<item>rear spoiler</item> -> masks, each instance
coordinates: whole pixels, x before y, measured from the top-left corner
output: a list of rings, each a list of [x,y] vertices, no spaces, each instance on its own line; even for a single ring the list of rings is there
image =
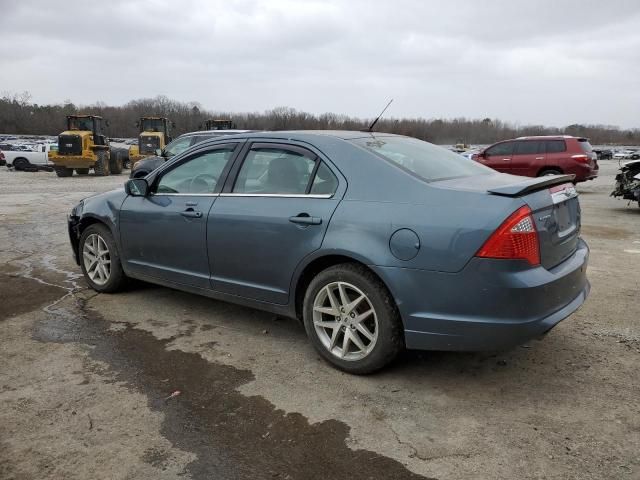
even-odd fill
[[[497,195],[511,197],[517,197],[552,186],[574,181],[575,175],[570,174],[568,175],[558,175],[533,178],[515,184],[502,186],[489,189],[488,192]]]

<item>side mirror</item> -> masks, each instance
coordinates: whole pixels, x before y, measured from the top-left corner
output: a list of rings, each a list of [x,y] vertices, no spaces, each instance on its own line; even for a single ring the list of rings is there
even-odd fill
[[[140,124],[139,121],[136,121],[135,123],[135,127],[139,127]]]
[[[160,157],[163,156],[163,152],[161,148],[160,150],[159,148],[155,150],[155,155]]]
[[[177,127],[176,126],[175,122],[171,122],[172,129],[173,128]]]
[[[106,127],[110,127],[110,122],[107,120],[105,120],[105,125]]]
[[[125,191],[128,195],[133,196],[137,196],[144,197],[148,195],[149,191],[149,186],[147,181],[143,178],[136,178],[128,180],[125,184]]]

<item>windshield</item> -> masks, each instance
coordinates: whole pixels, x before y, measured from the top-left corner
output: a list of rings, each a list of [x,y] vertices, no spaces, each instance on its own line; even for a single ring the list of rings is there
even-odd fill
[[[404,170],[426,181],[435,181],[453,178],[494,173],[494,171],[474,161],[441,147],[419,140],[406,137],[376,136],[372,135],[371,137],[356,139],[353,142],[400,167]]]
[[[141,130],[149,132],[163,132],[164,130],[163,123],[163,119],[143,119],[141,125]]]
[[[179,138],[172,142],[165,148],[164,153],[167,157],[173,156],[179,154],[185,150],[191,145],[192,139],[191,137],[182,137],[184,138]]]
[[[69,118],[69,130],[76,130],[93,131],[93,122],[91,118]]]

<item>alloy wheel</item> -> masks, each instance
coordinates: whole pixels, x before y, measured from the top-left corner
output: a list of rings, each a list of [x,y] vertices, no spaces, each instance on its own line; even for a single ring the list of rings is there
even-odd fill
[[[90,279],[96,284],[100,286],[105,285],[109,280],[111,272],[111,259],[109,249],[106,242],[103,237],[96,233],[92,233],[85,240],[83,248],[83,259],[85,270]]]
[[[313,322],[316,334],[324,347],[333,355],[340,359],[350,361],[361,360],[371,353],[375,346],[378,335],[378,319],[374,308],[371,302],[363,292],[355,286],[346,282],[332,282],[321,289],[316,296],[313,305]]]

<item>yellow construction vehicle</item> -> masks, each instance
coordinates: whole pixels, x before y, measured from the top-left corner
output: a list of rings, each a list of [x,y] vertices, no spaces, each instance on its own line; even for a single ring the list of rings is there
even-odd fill
[[[58,136],[58,147],[57,151],[52,150],[48,152],[49,161],[53,163],[56,174],[60,177],[72,177],[74,169],[80,175],[88,174],[92,167],[96,176],[105,176],[111,174],[118,174],[122,172],[122,157],[111,150],[108,139],[103,132],[103,120],[100,116],[88,115],[68,115],[67,120],[67,129]]]
[[[219,130],[236,129],[236,124],[232,120],[228,119],[210,119],[205,121],[203,125],[199,125],[201,130]]]
[[[142,117],[136,124],[139,128],[138,143],[133,145],[129,148],[129,158],[132,169],[136,162],[146,157],[156,155],[156,150],[162,150],[172,139],[170,133],[170,126],[176,126],[165,117]]]

